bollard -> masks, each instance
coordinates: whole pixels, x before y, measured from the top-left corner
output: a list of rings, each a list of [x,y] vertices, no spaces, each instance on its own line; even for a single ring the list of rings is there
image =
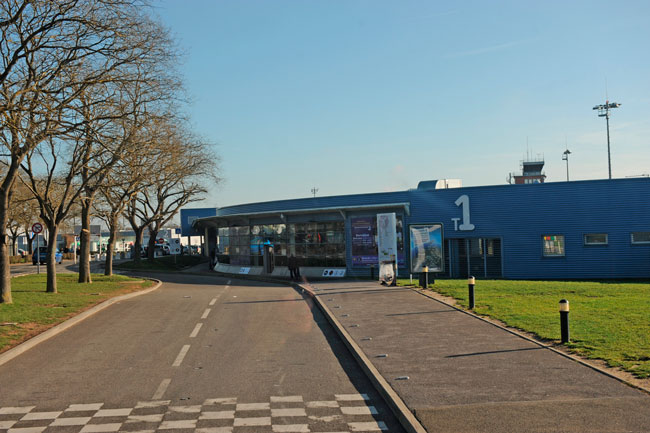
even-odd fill
[[[375,269],[374,265],[371,265],[370,270],[370,276],[371,280],[374,280],[374,273]]]
[[[563,298],[559,303],[559,307],[561,327],[561,340],[562,344],[568,343],[570,341],[569,324],[569,301]]]
[[[422,287],[423,288],[428,288],[428,266],[424,266],[423,268],[424,278],[424,283]]]
[[[475,305],[474,287],[475,285],[475,277],[471,275],[468,279],[469,299],[469,309],[474,309]]]

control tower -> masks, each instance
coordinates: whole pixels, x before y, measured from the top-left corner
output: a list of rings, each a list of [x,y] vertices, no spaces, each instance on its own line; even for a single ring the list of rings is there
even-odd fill
[[[527,184],[544,183],[546,176],[542,170],[545,163],[543,156],[538,155],[535,159],[530,157],[521,161],[522,175],[513,174],[510,175],[510,179],[514,179],[514,184]]]

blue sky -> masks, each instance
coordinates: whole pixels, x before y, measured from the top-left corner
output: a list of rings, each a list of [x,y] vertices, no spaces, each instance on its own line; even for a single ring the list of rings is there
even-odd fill
[[[610,119],[613,178],[650,174],[650,1],[571,1],[488,1],[480,2],[295,0],[235,1],[155,1],[156,11],[186,53],[182,70],[193,102],[190,113],[195,130],[218,145],[224,182],[211,190],[205,206],[225,206],[233,204],[310,196],[314,186],[320,196],[409,189],[424,179],[461,178],[465,186],[504,184],[509,172],[519,172],[519,162],[528,154],[545,156],[547,181],[565,181],[567,167],[561,158],[567,142],[570,152],[569,167],[571,180],[607,178],[606,122],[591,108],[608,100],[622,103]]]

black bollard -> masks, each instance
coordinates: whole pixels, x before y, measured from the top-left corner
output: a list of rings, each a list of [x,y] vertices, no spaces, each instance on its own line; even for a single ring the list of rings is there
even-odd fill
[[[559,303],[559,307],[561,327],[561,340],[562,344],[566,344],[570,341],[569,322],[569,301],[563,298]]]
[[[474,309],[475,305],[475,297],[474,293],[475,281],[475,277],[471,275],[468,279],[469,299],[469,309]]]

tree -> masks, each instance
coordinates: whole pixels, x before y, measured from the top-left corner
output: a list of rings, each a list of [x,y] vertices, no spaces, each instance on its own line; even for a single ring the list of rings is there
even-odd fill
[[[32,254],[31,241],[34,236],[30,236],[32,224],[37,221],[39,213],[38,208],[38,204],[31,194],[29,190],[19,183],[13,189],[10,199],[11,205],[8,210],[8,217],[9,221],[8,228],[10,234],[12,246],[12,255],[17,255],[18,246],[17,241],[21,233],[25,233],[28,243],[28,252]]]
[[[0,183],[0,226],[6,227],[10,193],[17,177],[19,168],[38,146],[57,146],[83,125],[84,119],[74,115],[75,102],[91,87],[115,79],[126,65],[136,64],[142,59],[143,46],[153,42],[156,25],[146,14],[143,2],[138,0],[83,0],[33,1],[0,0],[0,95],[0,117],[3,127],[0,133],[0,141],[9,152],[2,159],[6,169]],[[0,236],[0,284],[3,288],[0,302],[11,303],[10,273],[6,237]],[[48,290],[56,290],[54,276],[48,276]],[[44,186],[39,176],[33,176],[32,186]]]
[[[150,178],[149,185],[140,189],[127,206],[126,215],[136,235],[135,247],[137,252],[142,244],[144,230],[149,229],[148,251],[148,258],[153,260],[156,237],[161,228],[171,220],[183,206],[195,201],[201,200],[211,181],[214,185],[220,181],[217,175],[218,159],[210,144],[188,132],[179,121],[173,124],[168,122],[159,126],[155,144],[160,149],[154,170],[149,170]],[[135,261],[139,261],[139,254],[135,254]]]

